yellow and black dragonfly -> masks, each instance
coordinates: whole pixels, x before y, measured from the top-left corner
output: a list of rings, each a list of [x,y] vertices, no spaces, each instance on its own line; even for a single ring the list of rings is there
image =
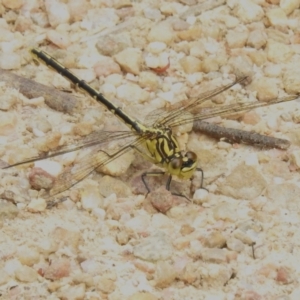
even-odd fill
[[[147,172],[142,175],[142,179],[148,191],[150,191],[145,181],[146,175],[158,175],[167,174],[169,175],[166,186],[169,191],[172,175],[182,179],[191,179],[197,169],[202,173],[202,184],[203,182],[203,170],[197,167],[197,155],[191,151],[182,151],[173,132],[174,127],[218,116],[222,116],[231,115],[238,112],[288,101],[298,98],[298,94],[275,99],[265,103],[257,102],[245,102],[200,109],[200,112],[193,114],[204,102],[240,83],[245,80],[245,76],[229,84],[201,94],[198,98],[192,100],[186,104],[182,105],[174,104],[166,111],[153,111],[148,117],[147,125],[140,122],[136,119],[131,117],[118,107],[104,97],[84,81],[77,77],[55,59],[45,52],[34,48],[30,50],[35,59],[45,64],[66,78],[78,88],[83,90],[98,102],[105,106],[108,110],[119,118],[130,130],[122,131],[101,131],[93,133],[72,145],[63,146],[58,149],[47,154],[35,157],[4,167],[5,169],[28,163],[53,157],[85,148],[92,147],[92,152],[82,157],[79,163],[73,167],[68,167],[56,178],[53,186],[49,192],[51,197],[68,189],[85,178],[96,169],[104,166],[132,149],[134,149],[150,162],[161,167],[164,170],[157,172]],[[104,145],[112,141],[118,141],[122,144],[118,148],[111,152],[106,151]]]

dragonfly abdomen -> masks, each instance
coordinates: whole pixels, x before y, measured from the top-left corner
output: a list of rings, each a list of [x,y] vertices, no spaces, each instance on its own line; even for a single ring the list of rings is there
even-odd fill
[[[43,51],[34,48],[30,50],[30,51],[33,56],[36,60],[40,61],[45,64],[49,67],[53,69],[72,83],[87,93],[92,97],[103,105],[111,112],[114,114],[131,129],[139,133],[142,131],[137,121],[129,116],[120,108],[116,106],[111,102],[106,99],[101,93],[99,93],[83,80],[79,78],[69,70],[52,57]]]

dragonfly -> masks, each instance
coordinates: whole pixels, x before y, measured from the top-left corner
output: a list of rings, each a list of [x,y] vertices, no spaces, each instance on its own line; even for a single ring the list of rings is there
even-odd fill
[[[148,115],[146,123],[142,123],[129,115],[102,95],[83,80],[79,78],[46,52],[36,48],[29,49],[34,59],[46,65],[70,81],[77,88],[82,90],[101,104],[124,123],[128,129],[124,131],[97,131],[71,145],[66,145],[46,154],[33,157],[4,167],[5,169],[57,156],[91,147],[92,151],[81,158],[78,164],[68,167],[57,176],[52,187],[49,191],[50,198],[67,190],[85,178],[95,170],[104,166],[133,149],[153,164],[161,167],[162,171],[146,172],[142,174],[142,180],[149,194],[150,190],[146,182],[146,176],[168,175],[166,189],[170,191],[170,186],[173,176],[183,180],[192,179],[196,171],[202,172],[201,188],[203,185],[203,170],[197,166],[198,160],[196,153],[192,151],[182,151],[174,132],[175,127],[197,121],[205,120],[217,116],[226,116],[243,111],[297,99],[299,95],[291,95],[265,102],[243,102],[203,108],[201,106],[204,102],[236,85],[245,81],[247,77],[238,78],[233,82],[203,93],[196,98],[182,105],[174,104],[170,106],[168,110],[155,110]],[[111,152],[104,150],[104,145],[113,141],[119,141],[121,145]],[[194,114],[195,109],[198,109],[198,113]]]

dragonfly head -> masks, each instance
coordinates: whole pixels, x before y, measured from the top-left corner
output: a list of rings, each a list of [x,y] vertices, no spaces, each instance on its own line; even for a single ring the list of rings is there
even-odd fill
[[[190,179],[193,175],[196,169],[197,165],[197,155],[193,152],[191,151],[187,151],[183,156],[179,155],[171,159],[170,164],[169,162],[168,170],[171,175],[175,175],[182,179]]]

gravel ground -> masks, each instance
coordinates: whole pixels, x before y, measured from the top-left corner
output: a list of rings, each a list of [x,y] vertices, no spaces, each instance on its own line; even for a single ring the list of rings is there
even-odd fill
[[[164,189],[164,178],[151,178],[152,191],[147,197],[139,175],[152,165],[131,151],[127,153],[65,192],[62,197],[46,198],[44,190],[50,187],[63,169],[82,163],[82,153],[65,154],[50,161],[41,161],[0,171],[0,299],[40,299],[179,300],[183,299],[208,300],[300,300],[300,262],[299,170],[300,166],[299,105],[298,100],[254,110],[225,119],[215,117],[209,121],[225,126],[290,140],[291,146],[286,150],[259,148],[215,139],[190,131],[192,124],[178,128],[176,134],[182,147],[196,152],[205,176],[204,185],[207,190],[197,189],[195,179],[191,203],[171,194]],[[212,1],[183,0],[179,1],[81,0],[60,1],[54,0],[1,0],[0,5],[0,142],[1,167],[74,142],[101,130],[122,130],[125,126],[92,99],[74,89],[69,82],[45,66],[35,64],[28,50],[33,47],[45,50],[73,72],[133,116],[142,119],[152,110],[166,108],[175,103],[197,97],[201,93],[232,82],[239,76],[249,76],[247,84],[240,84],[208,101],[209,106],[246,101],[267,101],[300,92],[300,0],[216,0]],[[189,192],[190,182],[177,182],[171,187]]]

